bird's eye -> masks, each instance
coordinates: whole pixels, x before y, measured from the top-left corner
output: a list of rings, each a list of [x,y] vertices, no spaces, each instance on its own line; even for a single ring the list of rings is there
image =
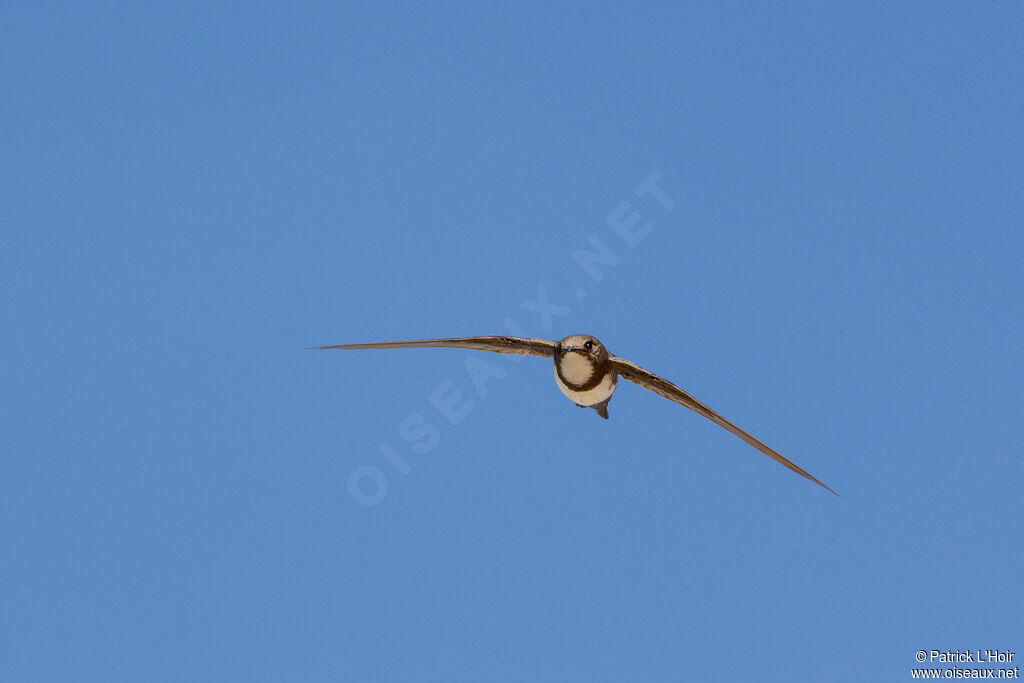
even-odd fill
[[[593,342],[588,340],[589,341],[586,341],[584,345],[585,349],[589,351],[593,349]]]

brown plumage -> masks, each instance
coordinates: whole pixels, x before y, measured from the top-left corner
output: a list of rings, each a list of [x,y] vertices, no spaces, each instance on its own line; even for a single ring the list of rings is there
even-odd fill
[[[462,348],[503,353],[554,358],[556,382],[563,393],[581,407],[591,407],[602,417],[608,419],[607,406],[615,390],[618,377],[622,377],[644,388],[694,411],[729,431],[782,465],[837,495],[834,490],[782,455],[731,422],[674,384],[628,360],[613,355],[594,337],[587,335],[573,335],[558,342],[546,339],[503,336],[487,336],[352,344],[312,347],[318,349],[388,349],[434,347]]]

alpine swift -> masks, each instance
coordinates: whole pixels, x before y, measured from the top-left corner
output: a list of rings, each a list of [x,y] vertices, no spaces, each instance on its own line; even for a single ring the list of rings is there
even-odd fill
[[[837,495],[835,491],[782,455],[714,411],[674,384],[628,360],[610,354],[601,342],[589,335],[571,335],[558,342],[546,339],[503,336],[488,336],[353,344],[312,347],[316,349],[385,349],[431,347],[450,347],[553,358],[555,381],[560,390],[579,407],[590,407],[605,419],[609,419],[608,406],[620,376],[666,398],[692,410],[731,432],[784,466]]]

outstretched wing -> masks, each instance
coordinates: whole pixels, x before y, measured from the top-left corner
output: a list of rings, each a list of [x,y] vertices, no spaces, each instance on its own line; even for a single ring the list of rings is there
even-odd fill
[[[557,342],[551,340],[536,338],[524,338],[504,336],[482,336],[474,337],[383,342],[311,347],[315,349],[386,349],[436,347],[462,348],[513,354],[552,357],[557,346]]]
[[[621,376],[643,387],[692,410],[731,432],[773,459],[791,470],[816,483],[838,496],[834,490],[782,455],[714,411],[677,386],[657,375],[627,360],[612,355],[609,360],[615,371]]]

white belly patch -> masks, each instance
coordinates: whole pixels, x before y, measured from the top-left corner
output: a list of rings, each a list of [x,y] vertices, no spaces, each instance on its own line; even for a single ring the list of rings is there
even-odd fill
[[[564,395],[577,404],[585,406],[592,406],[600,403],[612,395],[615,389],[617,382],[617,375],[613,372],[608,373],[597,386],[585,391],[577,391],[567,386],[558,375],[557,369],[555,369],[555,377],[557,385]]]

